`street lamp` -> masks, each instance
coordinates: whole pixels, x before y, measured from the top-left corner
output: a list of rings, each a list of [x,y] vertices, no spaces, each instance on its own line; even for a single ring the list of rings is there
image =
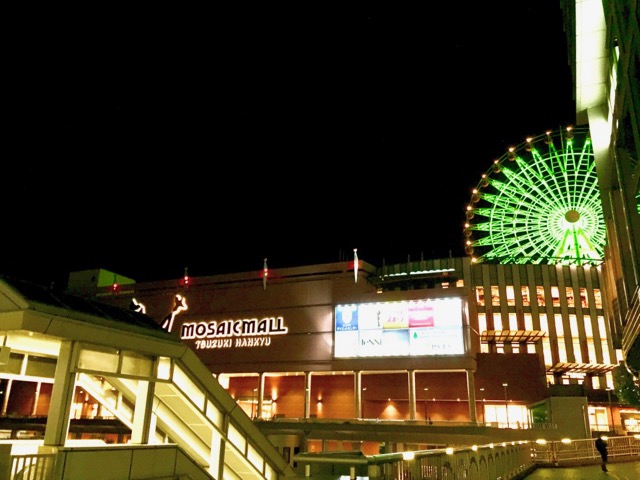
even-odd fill
[[[506,411],[506,418],[507,428],[509,428],[509,424],[508,405],[508,400],[507,391],[508,383],[503,383],[502,385],[504,388],[505,407]]]

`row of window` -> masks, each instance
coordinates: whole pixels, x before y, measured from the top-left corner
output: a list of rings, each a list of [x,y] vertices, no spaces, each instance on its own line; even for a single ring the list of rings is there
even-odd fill
[[[576,302],[583,308],[589,308],[589,301],[586,287],[580,287],[578,293],[579,295],[577,301],[573,287],[564,287],[565,292],[562,296],[566,299],[568,307],[576,307]],[[531,306],[531,296],[529,286],[520,286],[520,297],[523,306]],[[535,286],[536,303],[540,306],[547,306],[547,300],[543,286]],[[508,306],[516,306],[516,291],[513,286],[506,286],[506,300]],[[495,306],[500,306],[500,294],[498,286],[490,286],[490,292],[491,300],[490,305]],[[550,302],[554,306],[561,306],[560,298],[561,298],[559,287],[552,285]],[[485,287],[476,287],[476,299],[478,306],[485,306],[486,302]],[[602,309],[602,297],[599,289],[593,289],[595,308]]]

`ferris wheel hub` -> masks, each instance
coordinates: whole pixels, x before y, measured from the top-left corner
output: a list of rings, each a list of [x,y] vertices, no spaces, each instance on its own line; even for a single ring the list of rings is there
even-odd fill
[[[580,214],[578,211],[574,210],[569,210],[565,215],[565,220],[570,223],[576,223],[578,222],[580,218]]]

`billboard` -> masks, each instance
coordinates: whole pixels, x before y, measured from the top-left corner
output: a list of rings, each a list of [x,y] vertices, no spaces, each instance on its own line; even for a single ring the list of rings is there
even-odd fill
[[[461,298],[445,298],[408,301],[339,305],[335,306],[334,351],[334,358],[404,356],[455,355],[464,354],[462,302]]]

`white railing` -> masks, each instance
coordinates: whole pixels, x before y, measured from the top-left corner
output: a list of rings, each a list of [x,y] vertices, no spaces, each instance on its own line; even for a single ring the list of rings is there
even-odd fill
[[[303,465],[324,464],[343,464],[347,469],[359,469],[359,476],[367,475],[371,480],[378,478],[394,480],[457,478],[475,478],[482,480],[501,478],[506,480],[513,478],[538,465],[551,464],[555,465],[588,463],[601,457],[595,448],[594,439],[576,440],[539,443],[531,442],[506,442],[469,448],[441,449],[406,452],[357,457],[358,461],[350,465],[350,460],[334,456],[329,453],[316,455],[298,454],[295,460]],[[9,480],[52,480],[56,454],[21,454],[11,456]],[[622,436],[607,438],[609,457],[625,457],[640,456],[640,436]],[[307,471],[311,474],[310,467]]]
[[[584,439],[539,443],[529,441],[517,442],[506,442],[467,448],[436,449],[411,452],[403,452],[351,458],[330,453],[310,454],[299,454],[295,456],[295,461],[304,466],[305,476],[310,477],[323,473],[321,464],[332,464],[332,471],[339,467],[348,478],[364,477],[369,479],[404,480],[468,479],[487,480],[521,478],[523,474],[542,465],[555,465],[553,466],[588,464],[599,460],[600,456],[595,448],[595,439]],[[640,458],[640,438],[632,436],[609,437],[608,444],[609,457],[633,457]]]

